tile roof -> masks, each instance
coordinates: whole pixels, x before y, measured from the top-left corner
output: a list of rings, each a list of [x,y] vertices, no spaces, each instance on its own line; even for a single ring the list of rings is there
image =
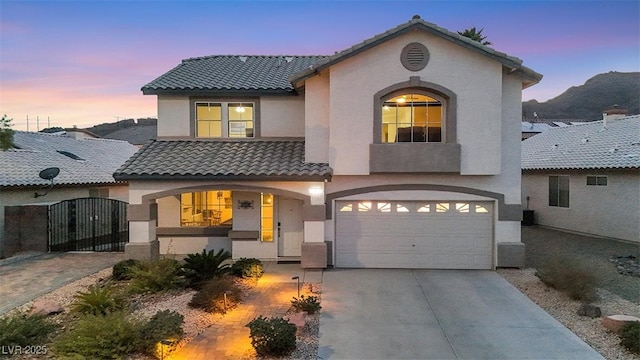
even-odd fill
[[[129,143],[115,140],[95,139],[90,138],[78,140],[62,135],[16,131],[14,135],[14,143],[18,148],[0,152],[0,187],[17,186],[33,186],[48,185],[49,181],[39,178],[40,171],[50,167],[57,167],[61,170],[59,174],[54,180],[54,184],[103,184],[116,182],[112,175],[114,171],[136,152],[137,148]],[[64,152],[75,155],[82,160],[76,160],[64,154]]]
[[[142,145],[146,144],[149,140],[157,137],[157,124],[151,125],[141,125],[123,128],[115,131],[104,136],[105,139],[110,139],[126,141],[134,145]]]
[[[414,18],[409,21],[350,47],[331,56],[320,59],[313,66],[304,69],[292,75],[289,79],[293,84],[315,75],[319,71],[334,64],[364,51],[385,41],[415,29],[419,29],[479,53],[501,63],[506,67],[521,74],[527,80],[525,88],[538,82],[542,79],[542,75],[522,65],[523,61],[520,59],[495,50],[476,41],[460,35],[456,32],[452,32],[433,23],[425,21],[418,16],[414,16]]]
[[[246,180],[272,179],[285,180],[321,180],[331,177],[331,170],[327,163],[305,163],[305,143],[301,140],[232,140],[214,141],[206,139],[185,139],[183,140],[152,140],[147,144],[115,172],[114,177],[120,180],[148,179],[161,180],[189,179],[202,180],[223,179]]]
[[[640,168],[640,114],[606,122],[599,121],[548,129],[540,134],[527,139],[522,142],[522,153],[521,157],[523,170],[561,169],[636,169]]]
[[[308,67],[318,61],[323,56],[250,56],[220,55],[185,59],[179,65],[142,87],[143,94],[158,94],[176,92],[191,92],[195,94],[202,92],[210,93],[214,92],[253,91],[258,92],[291,93],[295,90],[288,79],[292,74]]]

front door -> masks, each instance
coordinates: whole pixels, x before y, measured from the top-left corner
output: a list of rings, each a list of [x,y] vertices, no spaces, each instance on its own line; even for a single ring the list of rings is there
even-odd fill
[[[299,200],[281,197],[279,202],[278,223],[279,227],[278,236],[278,255],[284,257],[286,256],[297,257],[301,256],[301,246],[303,239],[302,202]]]

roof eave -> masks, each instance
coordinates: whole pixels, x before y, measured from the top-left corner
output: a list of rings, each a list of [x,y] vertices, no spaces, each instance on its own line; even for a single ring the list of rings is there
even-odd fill
[[[533,76],[532,80],[536,79],[540,80],[542,76],[532,70],[522,66],[522,60],[496,51],[488,47],[462,37],[456,33],[451,32],[434,24],[426,22],[420,19],[415,19],[408,22],[386,32],[377,35],[327,58],[320,60],[314,65],[289,77],[289,81],[293,84],[299,83],[313,76],[323,69],[324,69],[367,50],[379,44],[404,34],[412,30],[422,30],[426,32],[440,37],[466,48],[480,53],[488,57],[501,63],[505,66],[514,69],[523,69],[524,72]]]
[[[296,96],[300,94],[294,89],[217,89],[160,89],[143,87],[141,90],[144,95],[171,95],[194,96],[271,96]]]
[[[120,181],[164,180],[168,181],[183,180],[198,180],[209,181],[213,180],[218,181],[297,181],[331,181],[331,173],[312,175],[195,175],[173,174],[135,174],[115,173],[113,177]]]

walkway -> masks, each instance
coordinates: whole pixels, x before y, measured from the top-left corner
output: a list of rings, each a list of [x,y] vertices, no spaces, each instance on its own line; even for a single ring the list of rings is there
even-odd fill
[[[251,291],[249,296],[236,308],[230,311],[222,318],[221,322],[213,325],[196,337],[177,352],[171,355],[170,359],[176,360],[181,359],[197,360],[212,359],[239,359],[249,357],[254,353],[249,337],[250,331],[246,324],[259,315],[267,317],[282,316],[287,312],[291,305],[290,300],[297,295],[297,281],[291,277],[299,276],[300,286],[304,283],[322,283],[322,271],[306,270],[302,269],[299,264],[277,264],[272,262],[263,264],[265,273],[259,280],[255,288]]]
[[[119,261],[125,259],[124,253],[31,253],[0,260],[0,315],[69,283],[112,266]]]

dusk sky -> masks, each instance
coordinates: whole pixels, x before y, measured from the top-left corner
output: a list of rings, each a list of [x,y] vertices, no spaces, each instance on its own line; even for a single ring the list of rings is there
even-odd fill
[[[143,96],[139,88],[179,64],[183,58],[222,54],[247,55],[330,55],[407,21],[415,14],[452,32],[472,27],[483,28],[494,49],[524,59],[524,65],[544,75],[541,83],[523,91],[523,99],[545,101],[560,94],[571,86],[580,85],[596,74],[612,71],[640,72],[640,1],[329,1],[179,1],[22,1],[0,0],[0,112],[13,118],[14,130],[26,130],[28,115],[31,132],[36,130],[36,117],[40,118],[40,129],[47,127],[47,117],[51,126],[85,127],[126,118],[157,117],[156,96]]]

